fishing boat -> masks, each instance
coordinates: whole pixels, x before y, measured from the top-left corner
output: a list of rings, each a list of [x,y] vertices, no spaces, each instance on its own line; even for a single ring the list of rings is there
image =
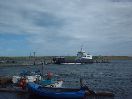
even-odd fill
[[[62,87],[63,81],[64,80],[58,80],[58,78],[55,78],[59,76],[57,75],[53,75],[53,73],[49,72],[45,75],[45,77],[43,78],[46,78],[41,80],[37,83],[41,85],[41,86],[48,87]]]
[[[51,99],[83,99],[83,98],[85,94],[85,90],[80,88],[76,89],[70,88],[55,88],[51,87],[53,88],[49,87],[44,87],[38,84],[31,82],[30,83],[29,82],[27,86],[28,88],[28,89],[31,93],[36,95],[40,97]]]
[[[45,87],[62,87],[63,81],[61,80],[56,80],[57,78],[55,80],[55,75],[53,78],[53,73],[49,72],[46,74],[42,76],[41,77],[40,73],[36,72],[38,73],[33,73],[35,72],[32,73],[28,71],[25,72],[25,71],[20,74],[22,75],[14,76],[12,77],[12,81],[14,85],[18,85],[18,86],[23,88],[24,90],[26,88],[26,84],[30,82],[34,82],[41,85]]]
[[[62,87],[63,81],[61,80],[54,80],[50,79],[52,80],[42,80],[38,83],[41,85],[47,87]]]
[[[38,80],[41,80],[42,78],[40,74],[40,71],[33,71],[35,72],[27,71],[23,70],[19,75],[12,76],[12,81],[14,84],[18,84],[19,83],[21,79],[25,79],[27,84],[29,82],[34,82]]]
[[[45,98],[50,99],[82,99],[92,96],[98,96],[96,97],[101,96],[112,97],[115,95],[111,92],[96,92],[90,89],[89,88],[88,86],[84,85],[83,79],[81,77],[80,79],[80,88],[66,88],[60,87],[62,88],[54,87],[43,87],[43,86],[32,82],[28,83],[27,87],[30,93],[31,93],[36,96],[39,96],[40,98],[47,99]]]

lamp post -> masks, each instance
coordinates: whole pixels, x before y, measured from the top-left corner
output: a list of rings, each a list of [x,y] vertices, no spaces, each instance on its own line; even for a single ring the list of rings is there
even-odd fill
[[[33,52],[34,58],[34,65],[37,63],[35,61],[37,60],[35,58],[36,52]]]

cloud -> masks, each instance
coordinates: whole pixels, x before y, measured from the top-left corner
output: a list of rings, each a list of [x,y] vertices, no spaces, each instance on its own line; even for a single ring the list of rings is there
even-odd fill
[[[81,45],[83,44],[85,50],[95,55],[100,55],[98,54],[107,55],[132,55],[130,49],[132,49],[132,46],[129,45],[132,40],[132,32],[131,34],[132,28],[132,5],[131,0],[38,0],[40,1],[32,0],[11,0],[13,1],[5,0],[0,0],[0,34],[6,34],[19,35],[21,36],[26,35],[26,40],[24,39],[28,46],[26,52],[28,52],[28,48],[33,51],[34,50],[38,51],[38,55],[65,55],[69,54],[72,55],[76,54],[76,51],[79,50]],[[118,45],[123,44],[122,47]]]

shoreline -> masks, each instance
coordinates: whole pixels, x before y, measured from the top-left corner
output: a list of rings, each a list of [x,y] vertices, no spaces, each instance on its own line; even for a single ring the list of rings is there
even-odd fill
[[[0,67],[9,66],[29,66],[42,65],[42,63],[45,63],[46,65],[49,64],[55,64],[53,60],[54,57],[57,57],[55,56],[42,56],[30,57],[26,56],[28,57],[24,56],[26,57],[6,57],[2,56],[1,58],[0,56]],[[132,60],[132,57],[128,56],[93,56],[93,61],[95,61],[95,63],[99,63],[101,61],[106,60],[110,61],[117,60]],[[75,56],[64,56],[66,59],[73,60],[77,57]]]

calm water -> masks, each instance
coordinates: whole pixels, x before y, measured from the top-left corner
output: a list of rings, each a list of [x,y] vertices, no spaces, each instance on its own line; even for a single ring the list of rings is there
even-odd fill
[[[108,90],[106,91],[111,91],[115,94],[115,98],[113,99],[132,99],[132,60],[127,60],[123,61],[114,61],[110,63],[95,64],[79,65],[46,65],[45,64],[43,73],[52,72],[60,76],[60,79],[62,79],[65,81],[64,84],[65,87],[79,87],[79,79],[80,77],[84,78],[88,86],[92,89],[96,91],[103,91]],[[42,69],[42,66],[31,66],[33,67],[27,66],[23,67],[17,66],[19,67],[13,66],[15,67],[0,67],[0,75],[14,75],[18,74],[23,70],[31,70],[33,71],[37,69]],[[28,99],[28,96],[23,94],[24,95],[20,94],[5,93],[1,92],[0,95],[0,99]]]

